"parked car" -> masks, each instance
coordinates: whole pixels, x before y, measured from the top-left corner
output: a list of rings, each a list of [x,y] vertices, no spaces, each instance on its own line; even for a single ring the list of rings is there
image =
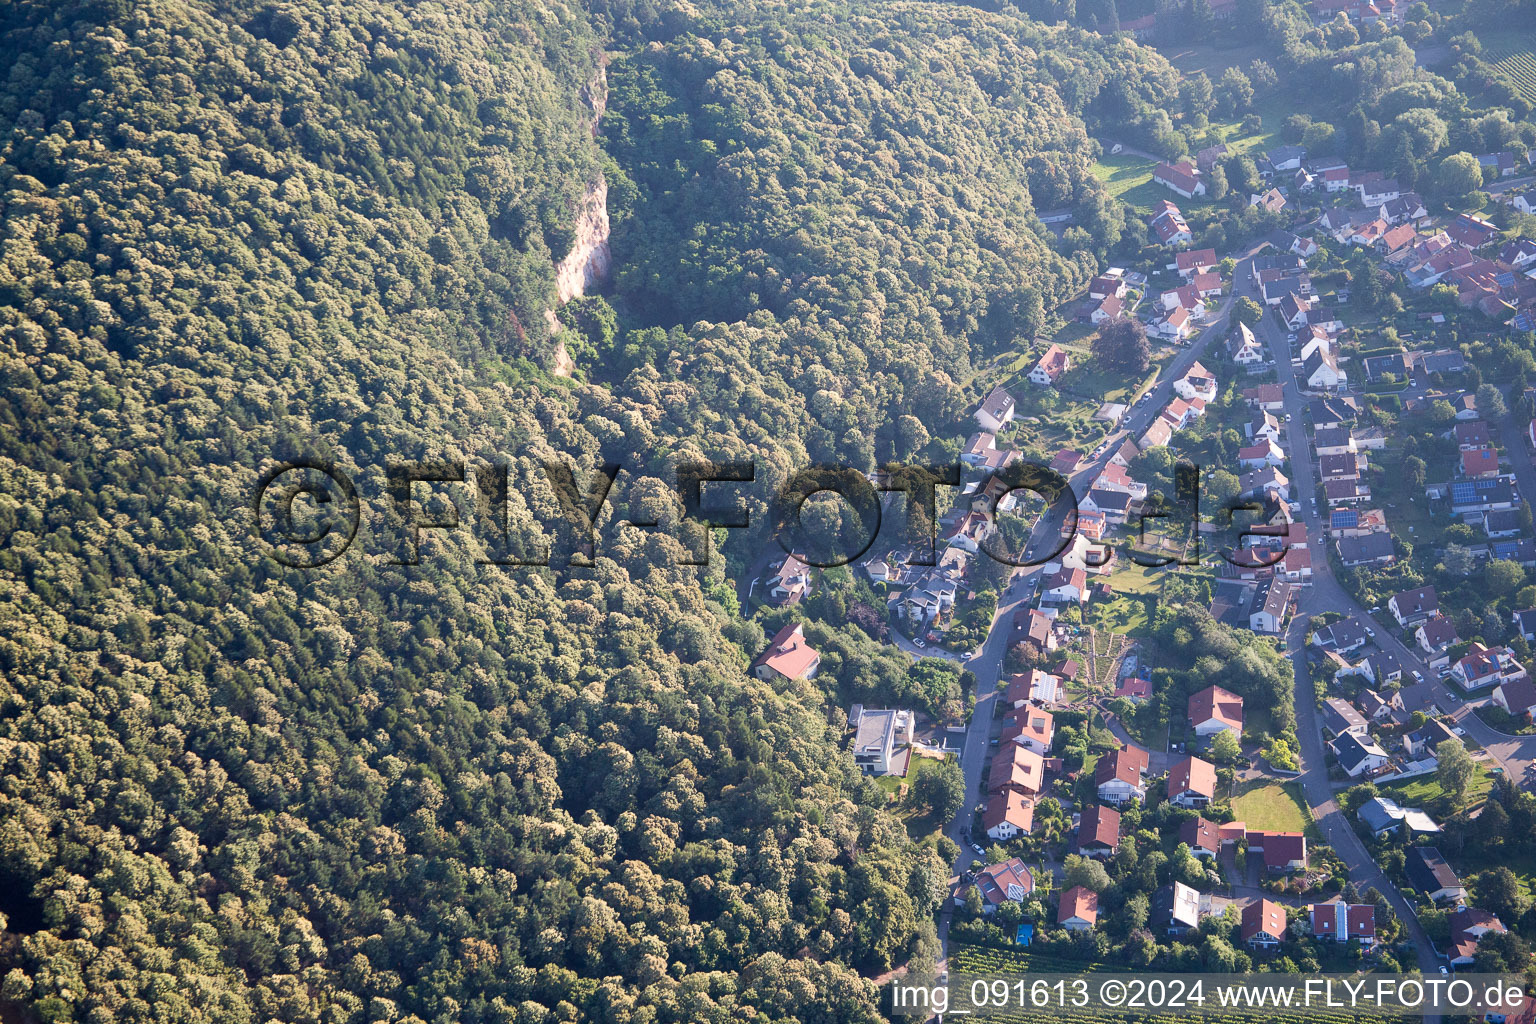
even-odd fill
[[[985,856],[985,850],[981,845],[973,843],[972,846],[973,849],[978,855]]]
[[[1423,683],[1424,679],[1422,673],[1417,670],[1413,670],[1411,674],[1414,680],[1419,683]]]
[[[924,639],[920,637],[914,638],[913,642],[914,646],[921,648],[926,648],[926,643]]]

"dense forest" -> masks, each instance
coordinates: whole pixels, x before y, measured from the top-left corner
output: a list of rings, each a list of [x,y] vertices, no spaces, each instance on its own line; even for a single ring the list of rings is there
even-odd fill
[[[721,558],[703,571],[683,565],[669,471],[682,458],[753,455],[769,482],[807,458],[871,462],[916,451],[964,409],[970,372],[1082,284],[1119,231],[1119,212],[1087,170],[1096,120],[1142,116],[1175,86],[1169,67],[1126,42],[979,12],[903,4],[734,12],[689,7],[584,10],[556,3],[21,1],[3,15],[0,301],[0,1002],[48,1021],[409,1022],[873,1020],[873,974],[930,950],[948,850],[915,845],[839,745],[840,716],[813,685],[768,686],[744,672],[764,633],[739,617]],[[562,461],[583,478],[605,459],[626,467],[594,567],[508,570],[483,565],[468,535],[426,532],[420,565],[394,565],[387,463],[452,458],[509,464],[511,526],[537,547],[560,508],[540,465]],[[250,502],[260,472],[286,458],[335,459],[358,482],[364,517],[355,549],[321,571],[284,568],[252,536]],[[616,269],[609,292],[559,307],[555,268],[577,243],[583,198],[608,185]],[[1088,228],[1053,240],[1034,211],[1072,205]],[[429,506],[473,502],[469,491],[436,484]],[[953,680],[936,680],[932,700],[955,700]]]

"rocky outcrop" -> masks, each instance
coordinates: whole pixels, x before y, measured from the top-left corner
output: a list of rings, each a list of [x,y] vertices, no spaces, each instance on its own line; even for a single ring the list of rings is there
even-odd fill
[[[607,191],[606,180],[600,172],[597,178],[584,192],[575,209],[575,239],[570,251],[556,266],[557,299],[560,305],[582,295],[591,287],[607,277],[611,269],[610,223],[606,207]],[[595,138],[606,106],[608,94],[605,65],[600,63],[595,75],[581,91],[581,98],[592,108],[591,132]],[[561,376],[569,376],[575,365],[562,343],[557,343],[553,372]],[[560,325],[552,310],[548,312],[551,336],[557,334]]]
[[[606,207],[607,181],[601,176],[584,192],[575,212],[575,239],[570,251],[556,267],[557,297],[562,304],[577,296],[583,295],[592,285],[606,277],[611,269],[611,254],[609,246],[610,224]]]

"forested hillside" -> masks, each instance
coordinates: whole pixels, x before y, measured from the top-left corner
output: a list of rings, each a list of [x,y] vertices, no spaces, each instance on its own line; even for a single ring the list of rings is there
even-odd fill
[[[658,473],[687,453],[758,455],[768,480],[806,457],[869,461],[922,448],[924,426],[957,416],[970,370],[1093,272],[1085,233],[1054,242],[1033,217],[1036,206],[1079,205],[1101,243],[1119,229],[1087,166],[1083,121],[1167,88],[1166,67],[1132,75],[1130,47],[963,10],[959,17],[920,5],[766,14],[738,29],[597,15],[554,3],[25,2],[4,12],[0,217],[0,914],[0,1003],[51,1021],[700,1021],[873,1019],[873,974],[928,946],[946,868],[938,850],[916,847],[854,767],[814,686],[776,690],[744,673],[763,630],[738,618],[720,568],[689,570],[667,530],[616,529],[593,569],[506,571],[482,566],[465,535],[429,538],[419,567],[388,563],[384,465],[393,458],[511,459],[513,528],[534,536],[557,508],[538,463],[562,458],[585,474],[603,458]],[[357,480],[366,511],[356,550],[318,572],[283,568],[252,539],[249,504],[259,474],[274,458],[333,457]],[[553,377],[554,266],[571,248],[577,200],[607,171],[616,224],[614,288],[561,312],[577,379]],[[675,505],[652,480],[618,497],[637,517],[675,521]],[[611,59],[609,112],[594,138],[589,83]]]

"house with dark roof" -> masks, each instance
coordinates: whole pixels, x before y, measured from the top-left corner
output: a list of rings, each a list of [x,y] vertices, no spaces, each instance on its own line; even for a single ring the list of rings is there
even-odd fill
[[[1367,625],[1360,616],[1351,616],[1318,628],[1314,633],[1312,642],[1317,646],[1345,653],[1365,645],[1368,640]]]
[[[1421,759],[1435,757],[1439,744],[1445,741],[1458,739],[1450,728],[1437,718],[1429,718],[1422,727],[1404,736],[1402,742],[1404,751],[1410,758]],[[1408,703],[1405,697],[1405,708]]]
[[[1368,724],[1364,716],[1346,701],[1338,697],[1330,697],[1323,702],[1323,726],[1331,735],[1336,736],[1351,732],[1363,735],[1368,732]]]
[[[1188,845],[1192,854],[1201,857],[1215,858],[1219,853],[1222,843],[1220,827],[1217,823],[1200,816],[1184,821],[1180,828],[1180,841]]]
[[[1460,642],[1454,622],[1445,616],[1437,614],[1423,622],[1415,631],[1415,641],[1420,650],[1430,656],[1442,654],[1451,646]]]
[[[1342,564],[1350,568],[1366,565],[1387,565],[1396,561],[1396,552],[1391,534],[1384,532],[1374,532],[1359,536],[1342,536],[1337,539],[1335,545]]]
[[[1466,900],[1466,887],[1437,848],[1412,845],[1406,850],[1405,873],[1412,888],[1426,897],[1436,902]]]
[[[1340,765],[1352,779],[1376,771],[1389,761],[1389,754],[1370,736],[1352,732],[1345,732],[1336,737],[1329,745]]]
[[[1523,638],[1529,641],[1536,641],[1536,609],[1516,610],[1512,616],[1514,626]]]
[[[1419,623],[1435,615],[1438,611],[1438,599],[1434,586],[1427,586],[1406,591],[1393,595],[1388,601],[1388,609],[1402,628]]]
[[[1302,832],[1249,830],[1245,833],[1249,853],[1262,853],[1266,870],[1272,873],[1281,873],[1305,870],[1307,863],[1306,840]]]
[[[1282,633],[1295,601],[1295,587],[1285,580],[1271,579],[1260,584],[1256,590],[1249,612],[1248,626],[1254,632],[1269,635]]]
[[[1094,804],[1082,812],[1077,832],[1077,851],[1080,855],[1104,859],[1112,856],[1118,848],[1121,815],[1117,809]]]
[[[1362,822],[1379,838],[1406,828],[1409,833],[1419,835],[1440,833],[1441,829],[1428,814],[1417,808],[1404,808],[1386,797],[1376,796],[1361,805],[1358,815]]]

